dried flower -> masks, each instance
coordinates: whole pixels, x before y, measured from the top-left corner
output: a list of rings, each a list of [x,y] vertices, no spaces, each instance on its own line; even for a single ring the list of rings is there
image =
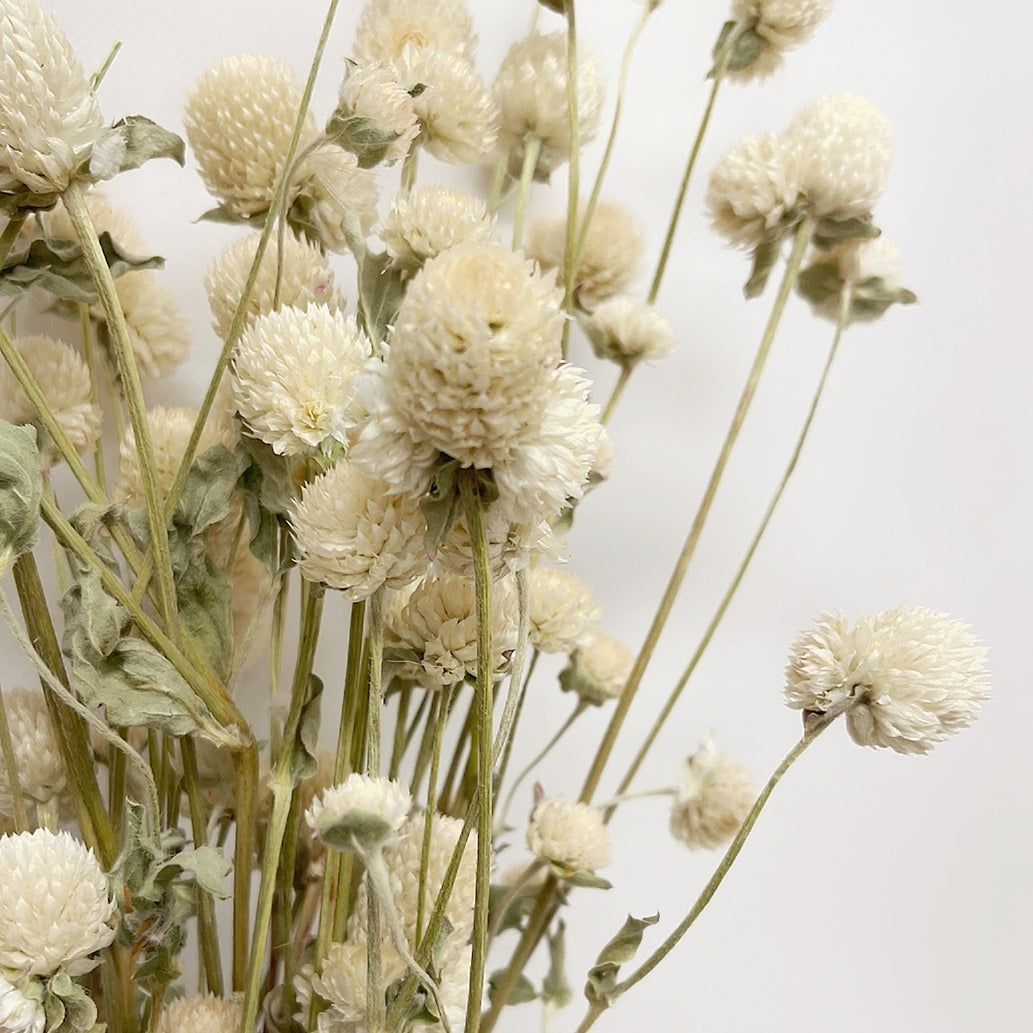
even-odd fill
[[[144,270],[125,274],[116,281],[116,291],[126,324],[130,342],[141,375],[154,379],[168,375],[184,362],[189,351],[190,333],[188,322],[172,291],[161,283],[156,273]],[[102,308],[97,304],[92,311],[96,317],[102,317]]]
[[[89,154],[103,129],[103,119],[88,78],[56,20],[34,0],[4,0],[0,13],[0,194],[14,192],[24,187],[37,194],[63,193]]]
[[[296,75],[284,62],[272,57],[247,54],[225,58],[204,72],[187,98],[184,119],[188,140],[194,152],[206,187],[234,214],[248,216],[268,210],[283,167],[303,93]],[[301,140],[303,146],[317,135],[315,119],[307,112]]]
[[[421,264],[454,246],[467,242],[485,242],[493,238],[494,220],[488,216],[485,203],[481,198],[447,187],[432,186],[419,188],[407,194],[399,194],[394,200],[382,227],[381,234],[389,254],[403,263]]]
[[[160,1012],[154,1028],[154,1033],[180,1033],[185,1030],[191,1033],[236,1033],[243,1018],[241,999],[225,999],[210,995],[198,995],[170,1001]]]
[[[888,747],[900,753],[926,754],[934,745],[973,722],[990,690],[985,650],[963,622],[923,608],[908,609],[900,606],[858,619],[852,626],[842,614],[827,613],[792,645],[787,673],[786,698],[789,706],[813,714],[850,704],[846,716],[849,735],[860,745]]]
[[[356,155],[333,144],[323,144],[305,158],[300,164],[296,178],[298,195],[291,212],[292,220],[303,227],[306,233],[331,251],[343,251],[368,235],[375,221],[378,197],[375,176],[371,170],[360,168]]]
[[[341,590],[354,602],[368,597],[383,585],[396,589],[416,579],[427,567],[428,559],[422,543],[426,527],[417,499],[403,495],[390,495],[385,484],[367,475],[353,463],[344,458],[303,488],[302,496],[290,517],[302,577]]]
[[[563,874],[593,873],[611,862],[612,846],[600,811],[586,804],[555,797],[540,800],[533,809],[527,831],[527,845],[535,855],[560,869]]]
[[[738,831],[757,798],[751,775],[745,768],[732,762],[717,752],[712,740],[709,736],[696,753],[685,760],[681,783],[677,789],[670,816],[670,831],[673,836],[690,848],[714,849],[728,842]]]
[[[102,421],[101,412],[91,400],[91,379],[89,369],[75,350],[63,342],[48,336],[38,335],[14,339],[14,347],[20,354],[73,448],[81,455],[91,450],[99,438]],[[14,424],[32,423],[42,434],[42,425],[37,412],[5,362],[0,367],[0,417]],[[51,444],[43,447],[43,461],[48,465],[57,459],[56,448]]]
[[[347,318],[320,305],[306,309],[286,308],[260,316],[242,334],[235,353],[233,390],[238,411],[255,436],[269,445],[277,454],[298,455],[313,449],[329,450],[334,443],[345,445],[356,422],[355,400],[357,379],[371,351],[370,343],[358,328],[354,317]]]
[[[803,45],[811,39],[819,26],[831,12],[834,0],[732,0],[731,18],[750,31],[760,47],[753,61],[744,67],[730,72],[733,77],[743,79],[768,76],[780,67],[785,52]]]
[[[412,801],[409,789],[397,781],[352,772],[344,781],[327,789],[310,807],[304,816],[311,829],[318,834],[326,845],[338,849],[353,849],[357,844],[365,849],[381,846],[400,829],[408,814]]]
[[[331,944],[319,972],[310,976],[311,989],[331,1006],[320,1015],[319,1030],[323,1033],[344,1033],[349,1030],[365,1029],[367,1021],[367,969],[368,955],[366,943],[364,939]],[[385,940],[381,947],[381,977],[384,990],[405,976],[407,965],[392,944]],[[304,999],[304,989],[300,988],[299,998]],[[301,1021],[308,1020],[306,1013]]]
[[[533,137],[541,143],[535,170],[536,178],[545,179],[553,169],[569,158],[572,136],[568,113],[567,80],[567,44],[565,32],[547,34],[534,33],[513,45],[502,62],[493,89],[501,114],[499,145],[502,153],[509,155],[510,174],[520,175],[528,139]],[[605,84],[601,63],[594,54],[580,49],[577,59],[578,122],[576,139],[580,148],[593,139],[599,128],[603,108]]]
[[[590,588],[579,578],[569,571],[537,565],[531,572],[529,583],[529,613],[530,625],[529,636],[531,643],[543,653],[570,653],[589,639],[594,633],[600,610],[593,597]]]
[[[107,880],[92,852],[65,832],[55,834],[42,828],[32,832],[0,838],[0,967],[21,974],[49,976],[63,965],[71,975],[89,970],[93,965],[85,959],[110,944],[115,937],[116,913],[114,900],[109,897]]]
[[[429,50],[471,58],[474,39],[472,28],[472,20],[464,0],[369,0],[359,16],[352,56],[362,63],[378,61],[389,63],[400,57],[406,48]]]
[[[413,97],[401,82],[395,70],[388,65],[377,62],[350,67],[340,89],[338,110],[341,116],[365,119],[380,134],[387,138],[394,137],[384,147],[382,160],[387,164],[393,164],[407,155],[420,130]]]
[[[279,288],[279,307],[305,309],[311,304],[322,304],[333,311],[343,306],[334,284],[334,275],[326,255],[318,247],[288,233],[285,237]],[[249,234],[226,246],[205,274],[205,286],[216,332],[220,338],[226,339],[260,240],[255,233]],[[277,285],[278,264],[276,246],[270,246],[265,250],[245,311],[245,326],[256,317],[272,311]]]
[[[497,505],[491,505],[484,516],[489,565],[493,578],[525,568],[533,557],[560,562],[564,544],[545,520],[533,525],[512,522],[510,513]],[[471,578],[475,576],[473,554],[465,514],[459,513],[433,559],[438,568],[459,573]]]
[[[614,202],[603,201],[595,208],[585,237],[584,245],[574,277],[574,293],[579,306],[590,310],[625,289],[637,273],[644,246],[644,240],[639,223],[629,211]],[[537,260],[544,269],[559,269],[563,267],[566,242],[566,216],[536,218],[529,230],[527,249],[529,256]],[[586,212],[583,207],[579,213],[579,223],[583,221]]]
[[[617,296],[601,304],[592,311],[590,337],[596,354],[629,368],[642,361],[667,356],[675,349],[676,341],[670,325],[654,306],[643,302],[637,303],[626,297]]]
[[[38,691],[17,688],[3,692],[3,701],[6,711],[15,762],[15,772],[23,797],[37,804],[44,804],[67,793],[67,786],[64,763],[56,733],[43,694]],[[0,814],[13,815],[10,774],[0,758]]]
[[[630,649],[622,642],[602,633],[597,633],[577,649],[559,676],[562,690],[575,692],[582,702],[597,706],[620,696],[633,668],[634,657]]]
[[[7,1033],[44,1033],[46,1026],[46,1013],[41,999],[42,993],[37,997],[28,995],[14,982],[9,981],[0,970],[0,1029]]]

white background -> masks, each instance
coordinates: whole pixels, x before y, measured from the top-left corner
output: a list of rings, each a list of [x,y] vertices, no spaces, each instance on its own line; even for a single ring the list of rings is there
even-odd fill
[[[635,375],[611,427],[619,459],[611,483],[580,510],[570,565],[596,587],[607,630],[637,648],[694,511],[771,302],[741,300],[747,262],[712,237],[700,212],[705,175],[726,149],[746,134],[782,128],[800,106],[823,93],[854,92],[881,106],[896,128],[895,170],[876,220],[899,245],[907,281],[923,303],[849,333],[800,468],[724,626],[640,780],[642,788],[673,783],[681,760],[712,729],[723,748],[764,778],[796,737],[800,720],[780,703],[787,644],[825,608],[865,613],[899,603],[923,605],[964,618],[990,644],[995,694],[975,727],[921,759],[859,749],[836,727],[813,748],[777,791],[745,851],[713,904],[673,956],[596,1025],[600,1031],[658,1027],[713,1033],[791,1030],[807,1033],[955,1033],[1020,1027],[1027,1020],[1031,925],[1030,692],[1030,419],[1029,243],[1033,229],[1028,68],[1033,12],[1014,0],[955,5],[929,0],[842,0],[816,38],[765,85],[723,87],[661,301],[681,341],[677,356]],[[280,54],[304,76],[323,17],[321,2],[51,0],[87,67],[96,67],[116,38],[125,44],[101,91],[107,116],[140,113],[180,130],[183,95],[203,68],[226,54],[250,51]],[[775,484],[823,360],[831,328],[793,303],[695,564],[621,743],[629,752],[690,654]],[[668,0],[650,21],[634,65],[625,126],[607,193],[640,216],[655,256],[678,178],[704,103],[706,57],[728,9],[718,0]],[[631,914],[662,913],[660,931],[682,918],[717,858],[690,854],[667,836],[665,804],[657,800],[630,806],[612,825],[617,844],[611,892],[579,891],[571,917],[571,975],[576,989],[598,946]],[[158,162],[118,184],[191,313],[196,332],[190,366],[149,392],[155,402],[192,404],[217,351],[200,285],[206,264],[235,230],[191,223],[209,204],[194,170]],[[581,38],[605,58],[613,85],[623,40],[641,9],[634,0],[593,0],[578,7]],[[474,1],[481,71],[490,80],[508,44],[527,29],[532,4]],[[575,794],[605,717],[594,713],[540,775],[549,792]],[[345,1],[333,32],[316,98],[317,119],[329,113],[359,5]],[[570,704],[544,677],[536,685],[519,748],[528,757]],[[564,203],[562,174],[552,191],[536,189],[535,210],[559,211]],[[539,1024],[535,1005],[510,1013],[508,1030]],[[552,1028],[573,1030],[582,1010],[579,996]],[[452,172],[427,162],[424,182],[451,180]],[[350,265],[341,260],[338,282],[353,297]],[[602,370],[598,397],[605,398],[613,373]],[[598,144],[584,159],[594,173]],[[580,343],[574,359],[594,362]]]

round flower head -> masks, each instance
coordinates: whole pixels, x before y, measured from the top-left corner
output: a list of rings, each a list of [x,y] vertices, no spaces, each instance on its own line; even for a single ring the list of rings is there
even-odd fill
[[[540,800],[533,809],[527,831],[527,845],[534,854],[556,868],[559,874],[566,876],[582,873],[593,873],[611,862],[612,846],[600,811],[585,804],[557,797]]]
[[[784,53],[803,45],[811,39],[819,26],[829,16],[834,0],[732,0],[731,18],[751,31],[761,45],[760,51],[750,64],[729,74],[736,78],[745,79],[770,75],[780,67]]]
[[[562,690],[575,692],[583,702],[598,706],[621,695],[633,668],[634,657],[630,649],[620,641],[598,632],[578,648],[559,676]]]
[[[501,113],[499,145],[502,153],[508,154],[510,174],[520,175],[528,139],[533,137],[541,144],[534,175],[545,180],[553,169],[569,158],[572,141],[567,92],[567,42],[565,32],[547,34],[534,33],[513,45],[502,62],[493,89]],[[600,61],[594,54],[581,50],[577,58],[578,145],[583,146],[594,138],[599,128],[603,108],[605,81]]]
[[[592,216],[574,279],[574,291],[578,304],[583,308],[590,310],[623,290],[636,275],[644,247],[644,241],[638,221],[624,208],[616,203],[603,201],[597,206]],[[546,269],[562,269],[566,243],[566,216],[536,218],[530,229],[527,253]],[[579,213],[579,224],[586,214],[583,208]]]
[[[485,469],[509,454],[529,426],[539,423],[546,401],[542,392],[559,360],[562,323],[558,293],[551,277],[541,277],[523,257],[498,244],[468,242],[452,248],[429,261],[413,280],[397,315],[387,363],[387,383],[392,407],[407,420],[412,438],[469,465]]]
[[[707,205],[715,229],[733,245],[747,249],[755,248],[791,213],[797,203],[801,188],[801,176],[796,152],[777,134],[769,133],[744,139],[726,154],[712,172],[707,197]]]
[[[272,57],[247,54],[225,58],[204,72],[187,98],[184,119],[187,136],[207,189],[233,213],[246,216],[268,210],[282,169],[302,98],[302,88],[294,72],[284,62]],[[317,135],[314,117],[308,112],[302,135],[302,146]]]
[[[88,212],[92,223],[98,235],[108,232],[114,241],[127,251],[134,254],[146,253],[146,244],[138,227],[128,211],[112,204],[106,193],[98,187],[92,187],[85,193]],[[72,241],[78,240],[66,208],[61,204],[52,209],[38,214],[42,235],[48,238]]]
[[[365,849],[382,845],[400,829],[411,807],[411,795],[408,788],[396,781],[356,773],[352,773],[342,782],[329,788],[313,802],[305,815],[308,824],[320,837],[327,846],[342,850],[354,849],[356,845]]]
[[[311,304],[322,304],[333,310],[340,308],[342,303],[334,284],[334,275],[326,255],[317,247],[289,233],[284,238],[283,258],[279,286],[279,307],[305,309]],[[205,286],[217,335],[225,341],[258,246],[258,235],[251,233],[226,246],[208,269],[205,276]],[[265,250],[245,312],[245,326],[256,317],[272,311],[276,294],[278,266],[276,246],[272,245]]]
[[[46,1026],[46,1013],[41,999],[27,994],[0,971],[0,1028],[7,1033],[44,1033]]]
[[[368,0],[359,17],[352,55],[361,63],[377,61],[388,63],[398,59],[406,48],[429,50],[471,58],[474,40],[471,17],[464,0]]]
[[[180,1033],[185,1030],[191,1033],[237,1033],[242,1019],[242,1005],[239,999],[225,999],[210,995],[198,995],[170,1001],[161,1011],[154,1027],[154,1033]]]
[[[65,769],[56,733],[43,694],[37,691],[22,689],[13,689],[2,693],[14,754],[17,779],[23,798],[38,804],[45,804],[67,792]],[[0,763],[0,814],[13,815],[10,774],[4,764]]]
[[[13,342],[74,449],[81,455],[91,450],[99,438],[102,421],[101,412],[91,400],[91,379],[88,367],[75,350],[63,342],[47,336],[40,335],[17,339]],[[0,418],[15,424],[29,423],[43,431],[38,414],[7,364],[0,365]],[[57,458],[56,449],[49,443],[43,447],[43,461],[49,464]]]
[[[412,96],[399,80],[397,73],[389,66],[378,62],[350,67],[340,89],[338,111],[342,116],[366,119],[376,131],[389,139],[394,136],[384,147],[382,161],[389,165],[403,159],[408,153],[420,129]]]
[[[292,220],[329,250],[344,251],[353,241],[365,239],[375,222],[378,197],[375,176],[371,170],[360,168],[356,155],[333,144],[323,144],[303,160],[298,171],[296,185],[298,196],[291,211]]]
[[[408,46],[393,66],[405,88],[415,92],[414,106],[420,125],[419,143],[437,159],[450,164],[475,163],[487,157],[495,146],[498,130],[498,111],[493,97],[472,62],[465,57],[433,49],[418,49]]]
[[[596,354],[628,368],[644,360],[664,357],[672,352],[677,344],[669,322],[652,305],[642,302],[637,303],[621,295],[602,303],[592,311],[590,337]]]
[[[717,752],[709,736],[696,753],[685,760],[681,783],[677,789],[670,816],[670,830],[673,836],[690,848],[712,849],[722,846],[735,836],[756,800],[756,793],[751,775],[745,768],[730,761]]]
[[[186,360],[189,349],[190,333],[187,320],[172,291],[161,283],[156,273],[144,270],[125,274],[116,280],[116,291],[126,324],[133,353],[142,376],[155,379],[168,375]],[[98,303],[92,310],[96,318],[103,318],[103,310]]]
[[[103,119],[89,80],[56,20],[42,9],[36,0],[5,0],[0,8],[0,194],[18,191],[22,186],[39,195],[63,192],[103,131]]]
[[[786,673],[786,698],[790,707],[818,715],[845,706],[848,732],[859,745],[890,748],[900,753],[925,754],[939,741],[969,725],[977,717],[989,690],[986,651],[961,621],[923,608],[907,609],[901,606],[861,618],[851,625],[843,615],[827,613],[793,645]]]
[[[794,152],[800,187],[812,215],[840,220],[867,217],[885,190],[888,180],[892,139],[889,121],[883,113],[872,104],[852,95],[822,98],[800,111],[783,135],[787,147]]]
[[[429,562],[422,543],[426,525],[417,499],[408,495],[389,495],[386,484],[370,477],[347,459],[341,459],[331,468],[304,486],[301,498],[290,517],[302,577],[343,591],[352,602],[367,598],[383,585],[396,589],[407,584],[424,572]]]
[[[64,831],[56,834],[42,828],[32,832],[0,838],[0,968],[28,975],[49,976],[62,966],[72,975],[88,971],[93,965],[85,959],[111,943],[115,935],[116,904],[109,896],[107,879],[91,851]]]
[[[255,436],[269,445],[277,454],[296,455],[316,449],[329,450],[335,442],[344,445],[355,423],[356,381],[371,351],[370,343],[359,330],[354,317],[345,317],[322,306],[312,306],[307,309],[286,308],[258,317],[241,336],[235,354],[233,391],[238,411]]]
[[[366,941],[350,939],[343,943],[331,943],[317,975],[314,971],[308,978],[312,989],[299,985],[298,1000],[302,1002],[314,992],[330,1006],[321,1012],[318,1029],[327,1033],[343,1033],[350,1030],[365,1030],[368,1022],[367,979],[368,950]],[[385,989],[405,976],[407,969],[406,963],[388,939],[381,945],[381,984]],[[306,1022],[309,1008],[305,1008],[299,1018],[299,1022]]]
[[[531,572],[529,587],[529,614],[530,624],[529,637],[532,644],[543,653],[570,653],[593,636],[600,611],[588,586],[569,571],[537,565]]]
[[[402,193],[396,197],[383,223],[381,234],[389,254],[401,263],[419,265],[458,244],[468,242],[485,242],[493,238],[494,220],[488,216],[485,203],[482,199],[448,187],[430,186],[418,188],[408,194]]]

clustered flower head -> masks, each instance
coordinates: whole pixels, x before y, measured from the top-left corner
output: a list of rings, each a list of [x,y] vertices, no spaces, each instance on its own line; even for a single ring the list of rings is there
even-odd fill
[[[432,50],[471,58],[474,40],[472,20],[464,0],[368,0],[359,17],[352,55],[361,62],[381,61],[387,63],[399,58],[405,49]]]
[[[733,77],[745,80],[769,76],[780,67],[785,53],[807,43],[831,12],[834,0],[732,0],[731,17],[741,29],[750,31],[752,48],[749,62],[742,67],[730,66],[728,71]]]
[[[366,120],[375,130],[377,137],[388,141],[383,146],[383,162],[392,164],[406,157],[420,130],[413,97],[400,81],[394,70],[388,64],[375,63],[350,67],[339,92],[339,113],[343,116]]]
[[[41,999],[29,993],[19,985],[20,980],[11,981],[0,970],[0,1028],[7,1033],[44,1033],[46,1026],[46,1013]]]
[[[650,303],[636,302],[625,296],[617,296],[599,305],[592,311],[589,335],[596,354],[629,368],[640,362],[667,356],[675,349],[676,343],[674,334],[667,320]]]
[[[409,193],[401,193],[395,198],[380,230],[388,253],[394,258],[404,263],[418,265],[463,242],[485,242],[492,238],[495,221],[488,216],[485,203],[481,198],[443,186],[428,186],[418,188]]]
[[[533,809],[527,829],[527,846],[536,856],[559,869],[562,874],[593,873],[609,864],[612,856],[612,846],[600,811],[586,804],[559,797],[541,799]]]
[[[352,772],[344,781],[329,788],[313,802],[305,815],[308,825],[329,846],[339,849],[349,849],[356,845],[364,849],[380,847],[400,829],[408,814],[412,802],[409,788],[396,781]]]
[[[361,167],[355,154],[333,143],[322,143],[301,161],[294,181],[296,196],[291,212],[292,221],[329,250],[342,251],[362,241],[369,233],[375,221],[378,196],[374,172]]]
[[[848,732],[859,745],[890,748],[902,754],[925,754],[939,742],[975,721],[990,690],[986,651],[962,621],[927,609],[900,606],[849,622],[845,615],[826,613],[793,644],[786,672],[786,698],[789,706],[814,715],[845,708]]]
[[[93,966],[88,957],[110,944],[115,937],[116,907],[109,895],[107,879],[92,852],[66,832],[54,833],[42,828],[33,832],[0,837],[0,969],[29,975],[49,976],[62,967],[72,975],[87,971]]]
[[[543,653],[570,653],[589,640],[594,634],[600,610],[594,599],[590,588],[577,576],[565,570],[539,565],[532,570],[529,581],[529,637],[532,644]]]
[[[673,836],[690,848],[712,849],[727,843],[738,831],[753,805],[756,793],[752,777],[747,769],[727,759],[716,750],[712,740],[708,737],[696,753],[686,759],[680,784],[677,788],[670,815],[669,827]]]
[[[89,80],[56,20],[41,8],[37,0],[5,0],[0,8],[0,194],[17,192],[23,188],[41,195],[63,193],[90,154],[103,129],[103,119]]]
[[[209,994],[177,999],[167,1003],[158,1016],[154,1029],[155,1033],[181,1033],[185,1030],[191,1033],[236,1033],[243,1017],[240,999],[225,999]]]
[[[306,309],[285,308],[257,317],[240,338],[233,362],[233,392],[238,412],[255,436],[270,446],[278,454],[292,456],[345,444],[358,419],[356,404],[357,380],[371,352],[371,344],[357,326],[356,320],[317,304]]]
[[[45,804],[66,794],[67,786],[64,763],[56,733],[43,694],[38,691],[16,688],[3,692],[3,698],[15,762],[14,775],[0,762],[0,814],[10,816],[14,813],[11,786],[11,777],[16,777],[24,799],[37,804]]]
[[[560,682],[562,690],[574,692],[582,702],[597,706],[620,696],[630,676],[634,663],[634,655],[623,642],[600,632],[593,635],[572,654],[567,665],[560,673]]]

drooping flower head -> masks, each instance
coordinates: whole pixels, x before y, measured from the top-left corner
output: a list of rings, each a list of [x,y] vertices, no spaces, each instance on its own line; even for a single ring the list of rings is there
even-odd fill
[[[534,854],[558,868],[562,874],[593,873],[609,864],[612,856],[612,846],[600,811],[586,804],[559,797],[541,799],[533,809],[527,831],[527,845]]]
[[[675,337],[670,325],[654,306],[644,302],[635,302],[624,296],[617,296],[599,305],[592,311],[589,336],[596,354],[629,368],[640,362],[668,356],[676,346]]]
[[[900,606],[858,619],[853,625],[841,614],[827,613],[793,644],[786,672],[786,699],[790,707],[817,714],[848,705],[846,717],[849,734],[860,745],[890,748],[900,753],[923,754],[976,719],[990,688],[985,650],[963,622],[927,609]]]
[[[671,811],[669,825],[672,836],[691,848],[714,849],[730,841],[739,829],[756,800],[756,792],[750,771],[719,754],[709,736],[696,753],[686,759]]]
[[[785,53],[807,43],[831,12],[834,0],[732,0],[730,18],[738,23],[738,31],[746,30],[749,37],[750,50],[748,55],[743,51],[743,60],[748,56],[752,59],[738,68],[734,63],[728,71],[735,78],[746,80],[768,76],[780,67]]]
[[[365,849],[382,846],[400,829],[411,807],[411,795],[408,788],[396,781],[352,772],[344,781],[329,788],[312,803],[305,816],[309,826],[329,846],[339,849],[352,849],[356,844]]]

